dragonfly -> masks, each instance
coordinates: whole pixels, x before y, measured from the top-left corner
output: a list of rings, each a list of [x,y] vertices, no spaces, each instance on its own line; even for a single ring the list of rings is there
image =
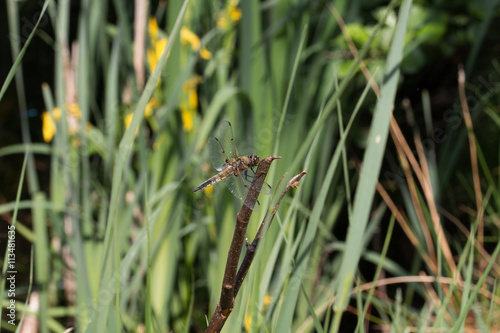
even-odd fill
[[[216,184],[222,182],[226,185],[232,194],[252,210],[258,210],[260,205],[258,201],[255,204],[245,203],[245,199],[251,186],[251,183],[255,175],[254,166],[258,165],[260,160],[258,155],[254,154],[239,156],[235,143],[231,123],[225,120],[220,127],[220,138],[212,137],[208,139],[208,146],[210,158],[214,167],[219,173],[210,178],[192,190],[193,193]],[[264,182],[259,193],[268,194],[272,191],[270,185]]]

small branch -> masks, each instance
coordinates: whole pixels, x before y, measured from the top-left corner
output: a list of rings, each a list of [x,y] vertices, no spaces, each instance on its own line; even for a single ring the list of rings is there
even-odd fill
[[[460,65],[458,73],[458,83],[461,106],[464,116],[464,120],[467,128],[469,143],[469,147],[471,162],[473,180],[476,199],[476,203],[478,215],[478,241],[481,246],[483,246],[484,236],[484,224],[482,211],[482,197],[478,163],[477,159],[476,140],[472,120],[469,109],[467,99],[465,88],[465,73],[463,67]]]
[[[247,250],[245,256],[236,276],[235,289],[235,298],[238,293],[240,287],[249,269],[254,257],[265,226],[268,214],[267,213],[263,220],[252,243],[250,245],[247,240]],[[300,180],[306,173],[306,170],[305,170],[291,178],[286,187],[281,194],[276,204],[271,213],[269,220],[269,227],[271,224],[277,211],[281,201],[288,191],[292,189],[297,187]]]
[[[259,165],[251,186],[245,200],[244,204],[237,216],[236,226],[228,254],[223,280],[221,294],[218,304],[206,332],[220,332],[227,318],[232,311],[234,303],[235,294],[235,281],[237,268],[249,220],[253,211],[248,207],[254,207],[257,201],[259,193],[272,162],[280,157],[271,156],[262,160]]]

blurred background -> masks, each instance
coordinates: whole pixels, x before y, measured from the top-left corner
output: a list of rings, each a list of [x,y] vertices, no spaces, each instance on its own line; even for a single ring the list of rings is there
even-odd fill
[[[252,215],[246,235],[251,243],[267,210],[273,209],[289,178],[307,169],[298,186],[286,193],[266,231],[223,332],[285,332],[450,331],[491,331],[499,328],[498,299],[500,116],[497,97],[500,89],[499,36],[494,27],[500,22],[499,1],[234,1],[8,1],[0,9],[0,81],[0,244],[2,267],[2,331],[15,331],[22,321],[26,331],[63,331],[204,332],[218,302],[229,247],[240,203],[222,183],[193,194],[190,190],[215,174],[206,144],[209,137],[218,136],[220,123],[230,120],[240,154],[254,153],[262,157],[277,156],[266,179],[274,193],[258,197],[261,208]],[[16,271],[15,296],[8,296],[7,270]],[[12,298],[16,303],[15,326],[8,322]],[[15,263],[7,260],[14,241]],[[15,240],[8,232],[15,224]]]

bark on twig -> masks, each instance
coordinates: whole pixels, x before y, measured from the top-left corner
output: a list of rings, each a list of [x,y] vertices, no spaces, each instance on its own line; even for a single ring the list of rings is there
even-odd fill
[[[271,164],[273,160],[280,158],[272,156],[262,160],[259,165],[251,187],[246,197],[245,202],[237,216],[236,226],[229,251],[224,274],[220,299],[206,331],[204,332],[220,332],[234,305],[234,300],[244,279],[252,261],[266,221],[267,214],[260,226],[256,236],[251,245],[247,245],[247,252],[237,275],[238,264],[248,224],[252,211],[249,207],[254,207],[257,201],[259,193]],[[283,192],[272,212],[269,221],[270,224],[284,195],[292,188],[296,187],[300,179],[307,172],[303,172],[292,178]]]
[[[243,281],[247,273],[255,255],[259,241],[260,241],[266,222],[267,217],[267,213],[260,225],[256,235],[252,243],[250,245],[247,240],[247,250],[245,256],[236,276],[235,289],[235,298]],[[275,206],[272,211],[269,219],[269,223],[268,228],[270,226],[273,220],[281,201],[285,195],[290,189],[295,188],[302,177],[306,174],[306,169],[300,173],[292,178],[287,185],[281,194]]]

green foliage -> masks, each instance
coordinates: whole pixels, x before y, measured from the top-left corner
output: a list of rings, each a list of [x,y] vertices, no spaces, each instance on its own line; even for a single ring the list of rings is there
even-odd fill
[[[27,180],[29,194],[0,204],[0,213],[13,215],[17,234],[34,245],[33,276],[41,308],[32,310],[19,303],[34,303],[31,285],[22,286],[17,310],[38,318],[40,331],[61,331],[68,325],[80,332],[142,331],[157,332],[202,332],[216,308],[237,212],[241,205],[222,184],[193,194],[191,189],[214,174],[206,145],[222,120],[230,120],[240,153],[257,153],[261,158],[277,155],[266,180],[273,187],[273,196],[260,195],[261,210],[254,212],[246,234],[251,243],[265,215],[277,203],[280,192],[294,175],[306,169],[308,174],[284,198],[270,227],[265,229],[254,260],[224,328],[224,332],[337,332],[345,329],[363,333],[367,324],[390,326],[393,331],[433,329],[459,331],[471,325],[467,317],[475,316],[475,325],[484,330],[498,328],[498,237],[496,224],[500,202],[498,135],[500,124],[494,83],[486,93],[468,86],[477,98],[472,120],[487,119],[487,126],[466,131],[463,124],[445,123],[446,140],[418,150],[422,122],[427,136],[435,125],[427,90],[412,101],[420,111],[401,138],[388,130],[392,115],[403,128],[402,110],[411,115],[411,107],[401,106],[407,81],[472,42],[467,75],[472,74],[494,14],[476,4],[451,16],[440,5],[393,1],[388,5],[341,1],[332,4],[313,1],[239,2],[190,1],[152,3],[142,17],[124,2],[82,1],[75,12],[68,2],[46,3],[49,21],[54,29],[54,81],[42,84],[45,111],[43,121],[47,143],[28,143],[0,148],[0,157],[22,154],[26,156],[18,191]],[[14,78],[23,86],[19,67],[33,35],[18,49],[11,73],[5,80],[0,97]],[[475,133],[479,171],[471,172],[467,133]],[[45,175],[37,179],[35,160],[42,156],[47,160]],[[30,210],[33,226],[16,216],[20,209]],[[346,312],[355,310],[357,316],[350,324]],[[494,81],[499,77],[498,64],[493,62]],[[144,43],[134,38],[134,32],[143,33]],[[20,21],[14,10],[8,20]],[[77,31],[70,42],[67,31]],[[479,176],[479,194],[473,176]],[[1,300],[4,312],[9,300]],[[458,229],[448,228],[451,220]],[[2,328],[12,328],[2,321]]]

